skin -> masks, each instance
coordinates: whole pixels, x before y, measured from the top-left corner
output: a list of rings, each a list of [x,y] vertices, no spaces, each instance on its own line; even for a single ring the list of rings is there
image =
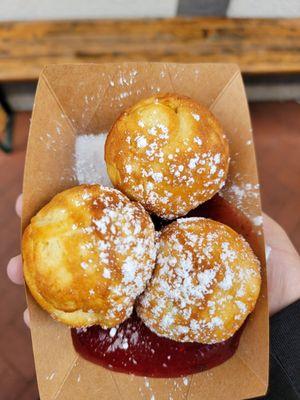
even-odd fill
[[[264,214],[264,229],[267,246],[267,255],[269,303],[269,311],[271,316],[294,302],[300,298],[300,259],[299,255],[283,228],[270,217]],[[7,266],[7,273],[10,280],[14,283],[20,285],[24,285],[24,280],[22,270],[22,260],[21,255],[17,255],[10,260]],[[21,217],[22,209],[22,194],[17,199],[15,208],[17,215]],[[27,308],[23,315],[25,323],[29,326],[29,313]]]

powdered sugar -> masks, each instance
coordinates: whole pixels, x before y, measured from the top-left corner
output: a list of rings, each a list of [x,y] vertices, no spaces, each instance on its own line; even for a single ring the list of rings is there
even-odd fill
[[[75,174],[79,184],[87,183],[90,184],[97,183],[105,186],[112,187],[112,185],[106,171],[106,166],[104,158],[104,147],[107,134],[104,132],[96,135],[81,135],[77,136],[75,144]]]
[[[225,340],[226,330],[222,330],[226,320],[226,308],[231,319],[231,309],[236,303],[235,316],[235,324],[241,323],[249,311],[247,307],[243,302],[244,298],[248,299],[257,292],[257,286],[249,286],[249,280],[259,278],[259,269],[258,262],[245,240],[224,225],[202,218],[180,218],[162,231],[158,252],[156,268],[150,283],[142,296],[138,305],[138,313],[149,328],[159,335],[166,336],[173,340],[188,341],[196,341],[208,343]]]
[[[86,313],[88,320],[97,322],[105,329],[108,319],[111,325],[118,324],[131,314],[136,297],[142,292],[151,276],[155,263],[156,250],[154,238],[155,230],[149,216],[141,206],[131,201],[120,192],[114,189],[96,185],[83,185],[73,188],[73,196],[70,201],[74,207],[85,207],[84,218],[78,220],[72,230],[72,235],[81,235],[81,241],[78,247],[78,253],[76,258],[81,272],[82,284],[79,290],[88,298],[89,309]],[[103,297],[103,302],[99,303],[99,298]]]
[[[137,137],[136,141],[138,149],[139,148],[143,148],[147,146],[147,138],[146,140],[145,136],[140,136],[138,137]]]
[[[93,220],[97,230],[106,238],[106,245],[100,239],[99,248],[101,251],[101,261],[109,265],[103,269],[103,277],[107,279],[111,278],[113,271],[110,266],[110,256],[112,248],[117,259],[123,259],[121,264],[122,280],[119,285],[112,289],[116,294],[129,297],[134,298],[142,291],[148,279],[150,278],[155,256],[154,237],[154,232],[150,225],[141,230],[141,221],[138,216],[139,211],[136,209],[136,205],[128,201],[124,202],[124,197],[120,196],[118,202],[103,209],[101,217]],[[150,236],[145,236],[147,231]]]
[[[225,271],[225,275],[223,279],[219,284],[219,287],[226,291],[230,289],[232,287],[234,275],[233,271],[228,267],[227,267]]]
[[[118,187],[145,206],[147,210],[167,219],[183,215],[214,195],[224,184],[226,178],[228,163],[227,144],[223,138],[221,130],[216,125],[204,122],[205,113],[191,102],[186,105],[175,96],[168,98],[157,96],[135,105],[134,111],[125,112],[116,123],[109,135],[107,143],[109,165],[118,172],[114,178]],[[126,167],[134,164],[134,173]],[[178,195],[178,187],[184,187],[184,191]],[[186,114],[195,108],[191,114],[192,120]],[[128,126],[122,137],[122,127]],[[122,148],[115,147],[122,143]],[[149,182],[154,182],[150,189]]]
[[[246,313],[247,309],[246,304],[241,301],[237,301],[239,300],[235,301],[235,303],[238,307],[242,313]]]
[[[254,225],[257,226],[261,226],[263,223],[263,217],[260,215],[255,217],[252,220]]]
[[[108,268],[104,268],[103,271],[103,272],[102,276],[106,279],[110,279],[111,277],[111,272]]]
[[[193,118],[197,121],[201,120],[200,119],[200,115],[195,113],[192,113]]]

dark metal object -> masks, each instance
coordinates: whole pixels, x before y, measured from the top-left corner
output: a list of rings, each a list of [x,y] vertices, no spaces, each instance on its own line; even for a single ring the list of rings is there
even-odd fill
[[[178,12],[177,15],[186,16],[226,16],[227,8],[228,8],[229,0],[179,0]]]
[[[14,113],[6,99],[5,95],[1,87],[0,88],[0,105],[3,109],[7,115],[7,121],[4,134],[4,138],[0,143],[0,149],[6,153],[10,153],[11,152],[13,148],[12,144],[13,138],[13,121]]]

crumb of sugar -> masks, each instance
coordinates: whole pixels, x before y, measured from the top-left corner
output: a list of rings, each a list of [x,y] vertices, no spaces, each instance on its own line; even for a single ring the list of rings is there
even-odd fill
[[[186,387],[188,385],[189,381],[190,380],[186,377],[184,377],[183,379],[183,383]]]
[[[142,148],[146,147],[148,143],[146,138],[144,137],[146,136],[139,136],[139,138],[138,136],[136,140],[137,146],[138,148]]]
[[[104,268],[103,270],[103,274],[102,274],[105,279],[110,279],[111,275],[111,271],[107,268]]]
[[[202,141],[201,138],[197,137],[196,137],[194,138],[194,142],[198,144],[200,147],[203,143]]]
[[[124,283],[127,284],[133,281],[136,277],[136,272],[138,271],[139,267],[139,263],[130,257],[127,257],[123,264],[122,268],[123,278]]]
[[[55,376],[55,372],[54,372],[50,373],[50,374],[46,376],[46,380],[48,380],[52,381]]]
[[[219,317],[213,317],[209,323],[208,321],[208,326],[211,328],[218,327],[222,327],[224,325],[223,320]]]
[[[150,383],[148,379],[145,377],[144,376],[145,387],[148,388],[150,387]]]
[[[257,226],[261,226],[263,223],[263,218],[260,214],[260,216],[257,216],[252,219],[254,225]]]
[[[193,118],[197,121],[201,120],[200,119],[200,115],[196,114],[197,113],[192,113]]]
[[[158,172],[154,173],[152,173],[151,176],[154,181],[158,183],[161,182],[162,182],[163,178],[163,177],[162,173]]]
[[[109,334],[112,339],[116,334],[117,330],[114,326],[112,329],[111,327]]]
[[[85,262],[81,262],[81,264],[80,264],[83,269],[85,270],[90,266]]]
[[[226,291],[230,289],[232,286],[234,275],[234,274],[230,268],[226,266],[225,275],[223,279],[219,284],[219,287]]]
[[[236,294],[237,297],[241,297],[245,295],[245,287],[241,286],[238,290]]]
[[[234,202],[234,205],[240,210],[249,218],[252,219],[254,224],[260,222],[260,218],[256,219],[256,216],[251,215],[251,211],[247,205],[250,200],[254,202],[259,198],[259,184],[256,184],[248,182],[233,182],[229,180],[226,185],[219,193],[220,196],[225,198],[230,201]],[[235,181],[242,179],[238,173],[235,178]]]
[[[244,313],[246,313],[247,309],[247,305],[246,307],[245,303],[242,302],[238,300],[234,302],[236,303],[236,304],[240,310]]]

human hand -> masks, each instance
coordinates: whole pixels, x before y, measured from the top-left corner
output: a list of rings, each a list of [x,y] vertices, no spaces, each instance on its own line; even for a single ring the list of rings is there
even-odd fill
[[[296,301],[300,299],[300,257],[292,243],[283,228],[271,218],[265,214],[263,216],[265,238],[267,249],[266,253],[267,257],[268,286],[269,302],[269,310],[271,316]]]
[[[22,259],[21,255],[17,255],[10,260],[7,266],[7,274],[10,280],[14,283],[19,285],[23,285],[24,281],[22,269]],[[18,196],[15,206],[15,209],[18,216],[21,217],[22,211],[22,194]],[[30,322],[29,319],[29,313],[28,308],[26,308],[23,314],[24,322],[25,322],[28,327]]]
[[[269,307],[270,315],[274,314],[300,298],[300,257],[283,228],[271,218],[264,214],[264,224],[265,238],[267,246],[267,265],[268,279]],[[11,281],[17,284],[24,284],[22,269],[22,259],[20,254],[10,260],[7,267],[7,274]],[[22,209],[22,196],[20,195],[17,200],[16,205],[16,213],[21,216]],[[29,325],[29,314],[27,308],[24,312],[24,319],[27,325]]]

